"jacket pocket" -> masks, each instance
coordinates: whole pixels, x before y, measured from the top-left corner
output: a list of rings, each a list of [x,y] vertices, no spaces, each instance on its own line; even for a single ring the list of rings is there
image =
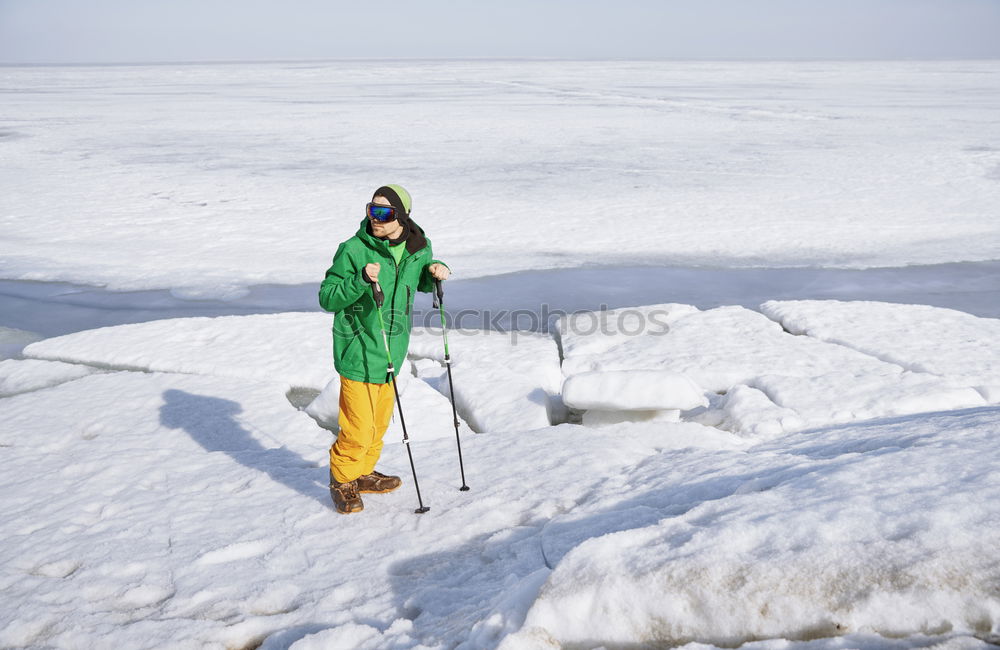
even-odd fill
[[[347,363],[352,364],[358,360],[358,349],[361,343],[359,335],[349,335],[344,337],[340,353],[341,360]]]

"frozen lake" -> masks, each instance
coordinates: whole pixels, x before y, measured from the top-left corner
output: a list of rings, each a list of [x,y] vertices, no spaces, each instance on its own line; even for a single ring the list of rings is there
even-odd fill
[[[994,317],[998,313],[996,251],[1000,249],[1000,65],[996,62],[831,63],[475,62],[353,62],[75,67],[0,67],[0,152],[6,168],[0,182],[0,325],[52,336],[91,327],[169,317],[316,309],[314,291],[338,243],[352,234],[373,186],[400,181],[415,194],[414,215],[454,271],[448,307],[490,311],[486,326],[499,310],[572,310],[678,301],[705,307],[787,298],[873,299],[934,304]]]
[[[251,286],[308,284],[320,278],[338,244],[353,233],[374,187],[399,181],[414,195],[414,218],[427,229],[439,254],[462,279],[526,270],[597,265],[688,267],[884,267],[995,260],[1000,243],[1000,62],[703,63],[691,62],[353,62],[77,67],[0,67],[0,158],[0,278],[68,282],[120,290],[170,289],[187,298],[234,298]]]

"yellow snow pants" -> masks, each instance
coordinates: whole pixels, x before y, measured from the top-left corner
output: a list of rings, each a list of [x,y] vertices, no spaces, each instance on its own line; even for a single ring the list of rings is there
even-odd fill
[[[382,438],[389,425],[394,406],[394,391],[391,383],[377,384],[356,381],[341,377],[341,387],[339,399],[339,422],[340,430],[337,440],[330,448],[330,464],[332,476],[339,482],[348,482],[373,471],[383,448]]]

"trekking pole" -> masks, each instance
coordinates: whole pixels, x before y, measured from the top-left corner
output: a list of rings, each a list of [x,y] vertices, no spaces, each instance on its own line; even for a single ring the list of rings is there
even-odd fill
[[[408,454],[419,506],[415,511],[416,515],[428,512],[430,508],[423,505],[416,474],[415,467],[400,400],[389,344],[381,309],[384,299],[384,295],[378,282],[374,282],[373,287],[373,295],[376,305],[376,309],[388,362],[387,372],[393,387],[403,433],[403,440]]]
[[[466,483],[459,432],[459,422],[455,402],[452,379],[451,363],[446,330],[446,320],[443,305],[443,288],[440,280],[435,279],[436,291],[434,303],[436,302],[440,312],[445,354],[445,360],[447,371],[451,402],[453,413],[453,420],[455,429],[462,484],[459,491],[466,491],[471,490]]]

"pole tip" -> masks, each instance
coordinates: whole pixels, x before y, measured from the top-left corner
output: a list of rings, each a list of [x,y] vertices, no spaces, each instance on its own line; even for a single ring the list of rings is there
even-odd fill
[[[460,488],[460,491],[469,491],[470,489],[470,487],[466,485],[464,485]]]
[[[414,511],[417,514],[423,514],[429,511],[430,507],[425,506],[419,508]]]

